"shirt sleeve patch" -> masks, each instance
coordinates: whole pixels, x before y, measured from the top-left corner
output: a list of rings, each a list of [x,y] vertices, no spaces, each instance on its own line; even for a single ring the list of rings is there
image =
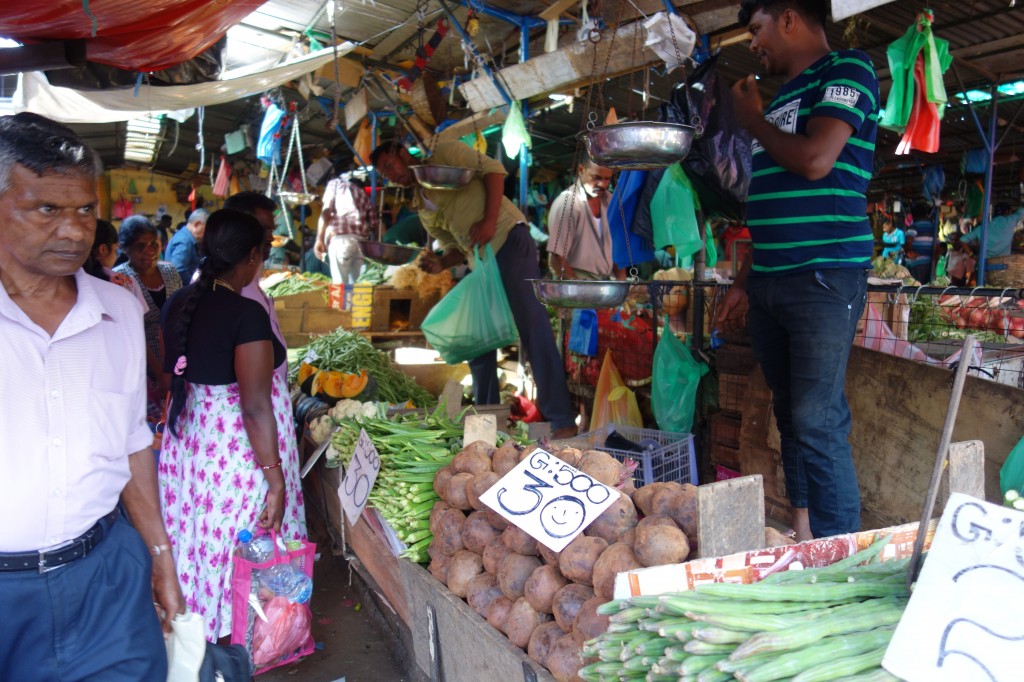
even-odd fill
[[[827,87],[822,98],[822,102],[837,103],[851,108],[855,108],[862,94],[856,89],[851,87],[834,85]]]

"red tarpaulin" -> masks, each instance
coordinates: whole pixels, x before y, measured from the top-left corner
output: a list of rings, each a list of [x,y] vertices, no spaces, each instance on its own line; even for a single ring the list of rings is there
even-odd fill
[[[264,4],[261,0],[155,0],[138,3],[114,0],[20,0],[0,4],[0,35],[27,44],[44,40],[85,39],[87,60],[130,70],[147,71],[162,70],[192,59],[209,48],[235,24]]]

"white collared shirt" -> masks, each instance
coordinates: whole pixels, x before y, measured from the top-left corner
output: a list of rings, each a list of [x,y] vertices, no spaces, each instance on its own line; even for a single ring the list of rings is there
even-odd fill
[[[122,287],[91,277],[80,269],[75,275],[78,299],[52,337],[20,310],[0,284],[0,472],[5,491],[0,500],[0,552],[34,551],[58,546],[81,535],[115,507],[130,474],[127,456],[151,446],[153,436],[146,424],[145,343],[141,311],[135,298]]]

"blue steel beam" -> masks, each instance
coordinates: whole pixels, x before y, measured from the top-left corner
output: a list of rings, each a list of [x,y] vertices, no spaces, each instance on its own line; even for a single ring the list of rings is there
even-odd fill
[[[980,287],[985,285],[985,272],[987,261],[987,235],[990,222],[990,205],[992,197],[992,186],[994,159],[997,147],[998,101],[999,91],[995,82],[991,86],[992,97],[991,102],[991,115],[987,137],[983,137],[987,151],[988,162],[985,177],[983,197],[983,209],[979,249],[977,285]]]
[[[530,150],[524,142],[520,149],[520,169],[519,187],[520,209],[529,222],[527,202],[528,194],[528,178]],[[521,26],[521,37],[520,56],[521,62],[525,63],[529,57],[529,26],[524,22]],[[528,115],[528,104],[527,100],[522,100],[521,105],[524,125]]]
[[[335,128],[341,138],[353,154],[354,157],[361,167],[367,168],[367,164],[363,160],[350,142],[341,126],[336,121]],[[328,118],[329,119],[334,118],[331,110],[325,102],[326,97],[318,97],[317,99]]]
[[[450,23],[460,35],[463,45],[470,50],[476,61],[491,80],[506,104],[511,104],[513,99],[497,79],[494,73],[481,56],[475,46],[471,38],[460,23],[456,18],[445,0],[437,0]]]

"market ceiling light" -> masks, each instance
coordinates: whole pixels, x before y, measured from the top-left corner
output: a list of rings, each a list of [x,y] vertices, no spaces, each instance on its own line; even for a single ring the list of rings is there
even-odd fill
[[[163,115],[157,116],[147,116],[129,121],[126,127],[124,160],[147,164],[155,160],[158,149],[162,141],[163,123]]]

